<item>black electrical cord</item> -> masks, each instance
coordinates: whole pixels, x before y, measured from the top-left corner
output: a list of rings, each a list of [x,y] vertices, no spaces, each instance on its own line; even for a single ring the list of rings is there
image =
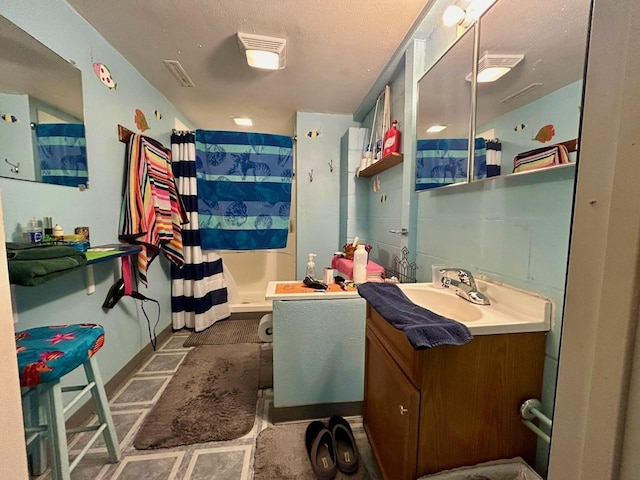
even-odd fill
[[[159,301],[145,297],[143,298],[139,298],[141,301],[141,307],[145,317],[147,321],[149,337],[154,351],[156,351],[157,342],[156,329],[159,323],[160,317],[160,306]],[[158,315],[155,324],[152,329],[150,320],[144,307],[144,303],[148,301],[153,302],[157,304],[158,308]]]

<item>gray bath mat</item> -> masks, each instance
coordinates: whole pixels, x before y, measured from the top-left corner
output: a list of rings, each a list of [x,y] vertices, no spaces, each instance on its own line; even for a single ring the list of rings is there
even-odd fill
[[[204,331],[191,334],[184,342],[184,347],[190,347],[202,345],[216,345],[246,343],[262,343],[258,335],[259,318],[251,319],[227,319],[218,321]]]
[[[225,441],[239,438],[250,431],[255,421],[259,379],[260,356],[260,345],[254,344],[199,346],[189,352],[153,408],[146,417],[134,440],[134,446],[138,449],[166,448],[212,441]]]
[[[293,424],[279,424],[268,428],[262,431],[257,438],[254,462],[254,480],[313,480],[317,478],[314,474],[305,447],[305,433],[308,423],[295,423]],[[335,480],[363,480],[372,478],[364,464],[362,456],[360,454],[358,471],[354,474],[348,475],[338,472]]]

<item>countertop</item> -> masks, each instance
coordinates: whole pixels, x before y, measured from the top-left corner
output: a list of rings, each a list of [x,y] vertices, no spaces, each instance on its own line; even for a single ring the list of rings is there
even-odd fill
[[[278,285],[285,289],[289,286],[293,287],[303,285],[303,283],[300,279],[299,281],[270,281],[267,287],[265,297],[268,300],[319,300],[332,299],[355,298],[361,298],[355,288],[349,288],[348,292],[340,289],[332,290],[338,286],[335,285],[326,291],[317,291],[309,288],[307,292],[294,291],[282,292],[277,292]]]

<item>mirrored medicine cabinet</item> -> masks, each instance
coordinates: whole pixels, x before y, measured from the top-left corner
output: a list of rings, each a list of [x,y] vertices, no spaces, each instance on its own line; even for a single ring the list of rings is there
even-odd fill
[[[572,166],[576,160],[591,0],[568,0],[564,2],[545,0],[536,3],[538,14],[533,14],[528,0],[498,0],[466,28],[437,26],[442,29],[457,28],[456,40],[418,81],[416,157],[416,191],[423,191],[484,180]],[[476,76],[473,75],[474,58],[477,59]]]
[[[13,179],[77,187],[86,186],[88,181],[88,169],[85,137],[81,72],[74,65],[62,58],[4,17],[0,16],[0,41],[3,47],[0,51],[0,158],[0,176]]]

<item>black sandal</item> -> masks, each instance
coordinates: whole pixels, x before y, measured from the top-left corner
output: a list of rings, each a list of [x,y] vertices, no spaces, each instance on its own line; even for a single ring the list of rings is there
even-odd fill
[[[305,443],[308,455],[314,472],[318,479],[323,480],[332,480],[336,476],[337,471],[333,441],[331,433],[321,421],[313,421],[308,425],[305,435]]]
[[[337,467],[341,472],[349,474],[354,473],[358,470],[358,451],[351,427],[347,420],[340,416],[334,415],[329,419],[329,429],[332,435],[334,443],[334,449],[336,453],[336,459]]]

